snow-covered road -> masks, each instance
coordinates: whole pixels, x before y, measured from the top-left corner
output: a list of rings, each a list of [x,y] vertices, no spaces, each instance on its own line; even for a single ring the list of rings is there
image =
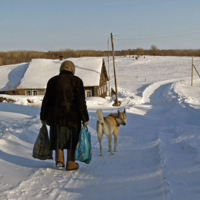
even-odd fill
[[[111,102],[104,99],[93,98],[87,101],[90,118],[89,129],[92,135],[93,158],[91,163],[88,165],[81,163],[78,171],[72,172],[67,172],[64,170],[57,170],[53,161],[39,161],[31,157],[33,144],[37,136],[40,125],[39,115],[40,109],[18,105],[3,103],[0,104],[0,193],[0,199],[50,199],[54,200],[71,199],[99,199],[97,200],[106,199],[165,200],[196,200],[200,199],[200,138],[199,134],[200,122],[200,116],[198,98],[196,94],[198,89],[193,87],[195,95],[193,97],[190,89],[190,96],[188,91],[182,89],[187,86],[188,78],[180,78],[176,77],[173,79],[163,80],[147,85],[143,91],[141,96],[136,96],[131,90],[131,85],[128,89],[121,87],[119,89],[119,96],[122,101],[122,105],[119,109],[126,108],[127,114],[127,125],[120,127],[117,149],[119,151],[112,155],[108,152],[107,138],[103,136],[103,156],[99,156],[99,146],[96,134],[96,119],[95,112],[97,108],[102,108],[104,116],[117,110],[117,108],[111,106]],[[200,83],[196,80],[196,86]]]
[[[200,113],[198,109],[195,109],[189,106],[187,103],[179,101],[179,97],[178,94],[174,93],[174,80],[172,81],[164,81],[149,97],[150,101],[148,104],[152,105],[152,109],[147,112],[146,115],[157,121],[156,130],[159,142],[160,168],[162,172],[164,199],[199,199],[200,195],[199,186],[200,186],[199,153],[199,137]],[[148,93],[148,89],[144,93]],[[151,87],[156,84],[153,84]]]
[[[31,158],[32,145],[40,125],[38,116],[34,117],[23,116],[18,115],[17,120],[15,115],[12,115],[12,119],[1,120],[1,162],[1,199],[35,199],[39,198],[48,199],[124,199],[150,199],[154,200],[169,199],[173,196],[174,199],[189,199],[190,194],[193,194],[194,199],[198,199],[200,194],[198,185],[200,178],[198,153],[195,148],[184,142],[185,138],[181,135],[190,129],[196,132],[199,128],[198,124],[200,113],[187,105],[183,105],[178,102],[178,97],[173,91],[173,81],[165,81],[150,86],[145,90],[143,98],[148,100],[142,104],[132,106],[127,104],[127,125],[120,128],[118,143],[118,152],[112,157],[107,150],[107,140],[104,136],[103,143],[103,147],[104,157],[99,157],[99,147],[96,135],[95,127],[96,119],[94,110],[90,111],[90,130],[92,134],[93,158],[92,163],[88,165],[81,163],[80,168],[77,172],[65,172],[62,170],[56,170],[53,161],[38,161]],[[8,109],[23,106],[16,105],[4,104],[4,113]],[[112,107],[108,110],[104,110],[104,115],[117,109]],[[31,108],[31,109],[39,112],[39,108]],[[192,133],[190,137],[194,137]]]

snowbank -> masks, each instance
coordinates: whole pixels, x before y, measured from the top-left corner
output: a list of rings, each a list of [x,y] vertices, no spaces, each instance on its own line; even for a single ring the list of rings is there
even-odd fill
[[[184,102],[191,106],[192,107],[199,109],[200,109],[200,79],[198,78],[194,80],[193,85],[192,87],[191,85],[191,81],[189,78],[188,80],[184,79],[176,83],[175,83],[174,87],[174,91],[178,94],[180,103],[181,102]]]
[[[42,101],[44,97],[43,95],[32,96],[22,95],[10,95],[0,94],[0,97],[4,98],[5,100],[2,102],[6,103],[10,101],[11,99],[11,103],[16,104],[27,106],[37,107],[41,107]]]

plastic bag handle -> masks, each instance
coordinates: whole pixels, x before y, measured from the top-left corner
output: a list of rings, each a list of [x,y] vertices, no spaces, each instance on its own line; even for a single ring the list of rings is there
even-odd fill
[[[88,127],[83,125],[82,124],[82,128],[85,128],[88,132]]]

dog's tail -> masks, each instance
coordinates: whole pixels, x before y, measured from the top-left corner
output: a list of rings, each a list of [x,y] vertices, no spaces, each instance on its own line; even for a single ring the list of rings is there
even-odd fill
[[[104,123],[104,120],[102,114],[102,110],[101,109],[97,109],[96,113],[97,119],[100,123]]]

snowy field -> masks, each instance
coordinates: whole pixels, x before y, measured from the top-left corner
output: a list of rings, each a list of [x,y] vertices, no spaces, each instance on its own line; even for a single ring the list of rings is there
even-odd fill
[[[78,171],[70,172],[63,170],[57,170],[53,160],[41,161],[32,158],[32,149],[39,130],[41,126],[39,116],[42,97],[8,96],[15,100],[15,104],[0,103],[0,199],[5,200],[9,199],[32,200],[38,199],[55,200],[73,199],[96,200],[126,199],[135,200],[200,200],[200,194],[200,78],[195,74],[193,88],[190,80],[192,59],[188,57],[158,57],[146,56],[134,61],[132,57],[116,57],[116,68],[119,98],[122,103],[118,109],[122,111],[125,107],[127,114],[127,125],[120,127],[117,147],[118,151],[113,156],[108,152],[107,138],[103,136],[103,156],[99,156],[99,146],[95,130],[96,124],[95,110],[101,107],[104,116],[111,112],[116,112],[117,108],[112,106],[113,100],[94,97],[86,99],[90,118],[89,127],[92,137],[93,158],[89,165],[81,163]],[[200,58],[194,58],[194,64],[200,72]],[[110,60],[111,85],[114,89],[112,65]],[[26,106],[30,104],[37,107]]]

